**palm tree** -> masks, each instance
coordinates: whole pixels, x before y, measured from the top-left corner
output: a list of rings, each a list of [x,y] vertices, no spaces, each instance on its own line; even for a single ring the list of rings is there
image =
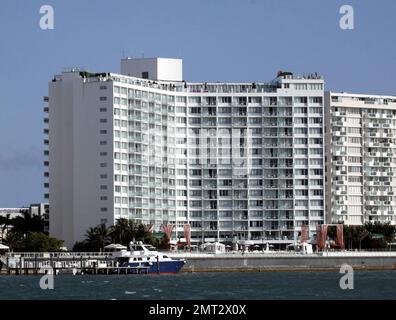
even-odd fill
[[[7,228],[8,228],[7,223],[7,217],[8,216],[9,219],[9,214],[7,216],[2,216],[0,216],[0,221],[1,235],[0,239],[3,240],[4,236],[4,233]]]
[[[104,250],[104,247],[110,242],[109,231],[104,224],[102,224],[95,227],[90,227],[86,232],[85,237],[85,241],[88,245],[88,246],[93,248],[97,250]]]
[[[9,220],[9,224],[13,226],[10,232],[16,235],[20,240],[24,239],[29,232],[44,232],[44,222],[42,216],[34,215],[30,215],[28,210],[21,211],[22,215]]]
[[[85,236],[87,242],[92,243],[96,241],[97,239],[97,232],[96,227],[91,227],[86,231]]]
[[[132,221],[127,219],[122,218],[117,220],[115,225],[110,228],[110,232],[109,233],[111,238],[113,242],[119,243],[123,245],[129,245],[129,242],[132,241],[135,235],[135,225]]]
[[[98,226],[97,225],[96,229],[98,241],[98,244],[100,244],[101,249],[104,250],[104,247],[110,242],[109,231],[106,227],[105,224],[102,224]]]

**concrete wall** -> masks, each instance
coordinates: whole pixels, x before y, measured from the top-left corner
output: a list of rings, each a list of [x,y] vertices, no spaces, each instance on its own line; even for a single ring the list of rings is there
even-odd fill
[[[273,257],[269,256],[263,257],[244,257],[238,256],[218,257],[214,256],[205,258],[191,257],[186,258],[187,262],[182,270],[186,272],[191,271],[247,271],[284,270],[332,270],[339,269],[343,263],[350,265],[356,269],[396,269],[396,257],[329,257],[315,256]]]

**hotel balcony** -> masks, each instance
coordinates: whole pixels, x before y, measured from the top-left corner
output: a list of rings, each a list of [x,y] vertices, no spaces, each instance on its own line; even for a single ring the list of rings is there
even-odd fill
[[[334,193],[336,195],[347,195],[347,191],[345,190],[335,190]]]
[[[368,206],[380,206],[382,204],[381,201],[380,201],[369,200],[365,202],[365,205]]]
[[[345,210],[339,209],[335,209],[337,210],[333,210],[333,213],[336,215],[347,215],[347,211]]]
[[[334,153],[335,156],[347,156],[347,152],[345,151],[340,150],[336,150]]]

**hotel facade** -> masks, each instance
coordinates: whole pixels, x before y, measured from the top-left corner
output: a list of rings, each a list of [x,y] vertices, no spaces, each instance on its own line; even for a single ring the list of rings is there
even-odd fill
[[[126,59],[121,61],[121,74],[103,73],[90,73],[74,69],[55,76],[49,86],[48,106],[43,109],[48,112],[45,144],[48,169],[45,173],[50,209],[50,235],[64,240],[69,249],[78,241],[82,240],[87,229],[102,223],[110,226],[119,218],[132,219],[160,230],[162,225],[175,224],[172,239],[183,240],[184,225],[191,226],[191,243],[214,242],[256,244],[272,244],[276,247],[283,247],[298,240],[303,225],[308,225],[311,239],[316,231],[316,225],[325,222],[324,121],[324,82],[317,74],[301,77],[281,72],[270,83],[188,83],[182,80],[182,60],[156,58],[152,59]]]
[[[349,225],[361,225],[367,222],[376,222],[396,224],[396,96],[384,96],[326,92],[325,96],[326,140],[327,177],[326,190],[326,207],[328,222],[332,223],[343,222]]]

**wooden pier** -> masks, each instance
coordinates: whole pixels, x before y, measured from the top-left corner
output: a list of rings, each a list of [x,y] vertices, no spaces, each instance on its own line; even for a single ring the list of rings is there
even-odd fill
[[[63,253],[9,253],[0,257],[0,264],[8,275],[23,275],[46,274],[50,273],[55,274],[71,274],[75,275],[80,274],[100,275],[127,274],[148,274],[150,267],[145,266],[129,267],[119,266],[117,262],[111,254],[107,253]]]

